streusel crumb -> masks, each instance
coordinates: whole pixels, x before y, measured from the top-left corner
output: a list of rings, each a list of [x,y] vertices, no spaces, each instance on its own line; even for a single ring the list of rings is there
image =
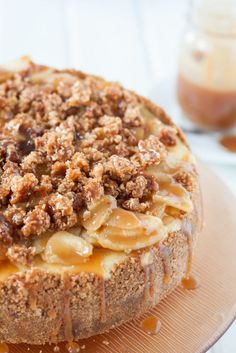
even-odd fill
[[[149,206],[149,196],[158,189],[158,183],[154,176],[145,174],[146,167],[160,163],[166,156],[166,146],[174,146],[176,142],[176,129],[166,125],[158,136],[150,135],[146,137],[143,132],[141,139],[137,134],[138,129],[145,131],[145,118],[141,109],[140,98],[117,83],[109,83],[99,78],[69,71],[53,71],[54,79],[47,78],[47,68],[30,63],[29,69],[16,73],[10,73],[0,84],[0,127],[1,131],[0,146],[0,197],[1,209],[0,240],[9,246],[30,240],[48,231],[65,229],[79,225],[79,213],[105,194],[113,195],[120,206],[133,211],[145,212]],[[9,257],[16,257],[21,248],[13,247],[8,252]],[[30,261],[30,254],[22,254],[21,263]],[[181,180],[185,185],[189,182],[182,175]]]

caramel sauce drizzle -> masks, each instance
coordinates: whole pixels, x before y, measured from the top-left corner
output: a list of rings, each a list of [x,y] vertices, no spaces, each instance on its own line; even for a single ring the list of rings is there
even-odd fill
[[[101,312],[100,317],[102,323],[104,323],[106,320],[106,306],[105,289],[105,282],[102,277],[100,281],[100,299],[101,305],[100,303],[101,307],[100,305]]]
[[[111,251],[104,249],[94,249],[94,252],[90,260],[80,265],[75,267],[75,271],[82,272],[82,271],[89,272],[93,272],[99,275],[100,277],[100,283],[99,287],[100,297],[100,301],[101,315],[100,313],[101,322],[105,322],[106,320],[106,308],[105,287],[105,282],[103,278],[104,274],[103,261],[106,255],[110,255]]]
[[[149,276],[150,270],[150,269],[149,265],[147,265],[143,267],[144,271],[145,278],[144,279],[144,299],[146,300],[148,299],[150,295],[149,288],[150,285],[149,280],[150,274]]]
[[[32,288],[29,293],[29,303],[30,307],[32,310],[36,310],[37,306],[37,297],[35,292],[37,292]]]
[[[155,300],[154,295],[155,297],[155,269],[154,264],[153,262],[150,266],[150,296],[153,300],[153,301]]]
[[[193,253],[193,236],[191,223],[187,220],[185,219],[183,222],[183,232],[187,239],[188,247],[188,259],[186,271],[185,275],[182,279],[182,285],[184,289],[191,290],[198,288],[199,284],[198,280],[191,275],[190,274],[192,265]]]
[[[155,270],[153,262],[152,264],[149,264],[143,267],[145,275],[144,295],[144,297],[145,300],[152,299],[154,302],[155,298],[154,299],[155,291]]]
[[[5,343],[0,343],[0,353],[9,353],[9,348],[7,344]]]
[[[101,277],[105,276],[104,275],[103,261],[106,256],[107,255],[111,254],[111,251],[106,249],[98,248],[97,249],[95,248],[93,253],[89,259],[85,262],[78,265],[75,265],[73,269],[73,272],[77,273],[84,272],[95,273]]]
[[[104,274],[103,261],[106,255],[110,254],[110,250],[100,249],[94,249],[94,252],[90,260],[78,266],[76,266],[75,270],[79,272],[85,271],[86,272],[93,272],[97,273],[100,277],[100,283],[99,287],[101,311],[101,322],[105,322],[106,320],[106,308],[105,287],[105,282],[103,278]]]
[[[0,277],[0,281],[4,281],[7,277],[14,273],[18,272],[18,268],[8,260],[4,260],[0,262],[1,266]]]
[[[151,335],[155,335],[159,333],[161,328],[161,324],[160,320],[156,317],[152,315],[148,317],[141,321],[140,325],[141,329],[147,333],[147,334]]]
[[[32,310],[36,310],[37,306],[37,295],[38,289],[40,285],[40,283],[34,283],[34,285],[30,286],[27,288],[29,295],[29,305]]]
[[[106,256],[111,254],[111,250],[101,249],[94,249],[93,255],[89,258],[87,262],[75,265],[71,268],[73,273],[87,272],[91,273],[95,273],[100,276],[100,292],[101,314],[101,321],[104,322],[106,321],[106,308],[105,287],[104,274],[103,261]],[[69,272],[64,271],[62,277],[64,288],[63,299],[64,303],[63,324],[65,337],[68,342],[73,342],[72,321],[70,306],[70,279]],[[0,280],[4,280],[6,278],[10,275],[19,272],[18,268],[12,264],[7,260],[1,262]],[[37,289],[33,290],[32,288],[27,288],[29,292],[29,304],[32,309],[35,309],[37,306]],[[40,268],[40,262],[36,264],[36,267]],[[52,312],[50,313],[52,316],[56,313]]]
[[[192,265],[193,253],[193,241],[192,228],[191,224],[188,220],[184,219],[183,221],[182,230],[187,239],[188,249],[188,258],[186,272],[185,277],[187,277],[187,279],[190,275]]]
[[[62,277],[64,288],[63,296],[64,306],[63,320],[64,330],[65,339],[69,342],[73,342],[72,320],[70,305],[70,278],[68,272],[64,272],[62,276]]]
[[[161,257],[163,265],[164,274],[163,281],[164,284],[168,284],[170,282],[171,276],[170,256],[170,251],[168,247],[162,244],[160,244],[159,249],[159,253]]]

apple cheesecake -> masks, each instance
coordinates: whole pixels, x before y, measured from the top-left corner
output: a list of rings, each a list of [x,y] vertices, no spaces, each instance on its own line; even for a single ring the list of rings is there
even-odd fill
[[[117,83],[108,82],[101,78],[73,70],[59,70],[36,64],[25,57],[16,62],[0,67],[0,173],[0,341],[15,343],[43,344],[49,342],[71,341],[101,333],[140,315],[157,304],[180,283],[182,278],[189,275],[194,247],[202,223],[201,204],[198,175],[194,159],[182,133],[161,108]]]

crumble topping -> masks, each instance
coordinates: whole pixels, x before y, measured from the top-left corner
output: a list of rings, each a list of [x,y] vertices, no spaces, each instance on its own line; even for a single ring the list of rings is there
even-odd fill
[[[119,207],[144,214],[150,206],[150,196],[159,190],[157,178],[146,173],[147,168],[158,164],[165,159],[168,148],[177,145],[177,128],[163,124],[157,135],[145,134],[146,124],[139,97],[116,83],[109,83],[99,78],[71,71],[57,71],[30,63],[28,69],[15,73],[10,73],[0,84],[0,171],[1,175],[0,184],[0,240],[9,247],[7,256],[14,259],[22,251],[19,262],[28,263],[34,251],[23,252],[18,242],[28,241],[49,231],[56,231],[68,229],[80,224],[79,215],[106,194],[116,198]],[[177,180],[189,189],[191,188],[191,181],[187,174],[175,175]],[[48,74],[50,70],[52,78]]]
[[[193,172],[179,171],[181,172],[176,173],[175,175],[175,179],[178,183],[182,184],[185,189],[190,192],[193,192],[195,185],[195,178]]]
[[[28,266],[31,264],[36,253],[36,251],[35,247],[27,247],[23,245],[20,245],[16,244],[7,249],[6,255],[11,262],[16,263],[20,265]]]

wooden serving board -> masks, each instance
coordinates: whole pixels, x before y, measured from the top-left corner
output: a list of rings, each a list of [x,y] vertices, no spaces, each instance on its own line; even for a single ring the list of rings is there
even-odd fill
[[[195,277],[199,278],[200,286],[196,290],[188,291],[180,287],[176,290],[158,306],[150,312],[161,320],[161,328],[160,333],[154,336],[150,336],[141,330],[138,319],[113,330],[108,333],[85,340],[79,341],[80,352],[89,353],[198,353],[205,352],[226,330],[236,317],[236,258],[235,254],[236,244],[236,201],[227,188],[205,165],[200,165],[202,191],[204,202],[205,224],[204,229],[199,239],[192,271]],[[33,346],[23,345],[13,346],[9,345],[10,353],[54,353],[53,346]],[[60,353],[69,353],[63,343],[60,347]]]

